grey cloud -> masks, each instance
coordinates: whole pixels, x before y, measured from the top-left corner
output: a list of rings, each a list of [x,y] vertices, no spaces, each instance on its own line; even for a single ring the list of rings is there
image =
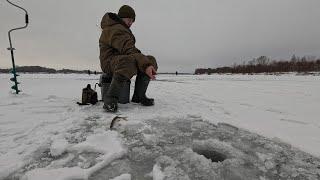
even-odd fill
[[[46,0],[31,0],[18,2],[30,11],[31,24],[28,29],[14,33],[14,44],[16,48],[17,64],[24,65],[39,65],[60,68],[89,69],[99,70],[98,49],[99,27],[96,26],[105,12],[110,11],[116,11],[123,4],[130,4],[136,9],[137,20],[132,29],[137,39],[137,45],[143,52],[157,56],[161,72],[177,71],[193,72],[194,68],[201,67],[213,67],[233,64],[234,62],[241,63],[257,56],[264,55],[279,59],[288,58],[293,54],[320,56],[320,26],[318,22],[320,18],[320,1],[316,0],[303,1],[299,0],[206,0],[199,1],[191,0],[166,0],[152,1],[148,0],[130,1],[100,1],[70,0],[66,1],[58,0],[54,1]],[[11,66],[9,53],[4,49],[8,47],[7,30],[17,24],[23,24],[23,14],[18,12],[15,8],[11,7],[3,0],[0,5],[0,17],[1,21],[0,32],[0,66]]]

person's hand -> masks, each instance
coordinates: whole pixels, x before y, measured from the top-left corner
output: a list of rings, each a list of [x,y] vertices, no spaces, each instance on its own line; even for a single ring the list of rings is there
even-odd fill
[[[154,67],[152,66],[148,66],[145,71],[145,73],[151,78],[149,79],[155,80],[155,76],[157,73]]]

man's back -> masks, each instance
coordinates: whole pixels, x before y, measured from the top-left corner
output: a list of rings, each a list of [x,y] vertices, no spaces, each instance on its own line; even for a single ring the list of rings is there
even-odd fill
[[[112,13],[106,13],[102,19],[101,24],[102,32],[99,40],[100,54],[100,61],[102,69],[106,66],[106,62],[110,60],[113,57],[119,55],[128,55],[137,53],[141,53],[141,51],[135,47],[135,38],[131,31],[121,19],[116,14]]]

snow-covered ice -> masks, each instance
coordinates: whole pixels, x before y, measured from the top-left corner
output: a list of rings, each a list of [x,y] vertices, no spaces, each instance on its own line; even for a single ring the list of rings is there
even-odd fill
[[[109,180],[131,180],[131,175],[129,174],[123,174],[119,176],[111,179]]]
[[[320,156],[320,125],[318,111],[320,104],[320,76],[305,76],[285,75],[281,76],[249,75],[176,76],[160,75],[157,81],[151,82],[148,95],[155,98],[156,103],[155,107],[143,107],[136,104],[120,105],[120,115],[126,117],[128,121],[120,121],[113,132],[109,130],[110,121],[117,115],[104,112],[100,103],[94,106],[79,106],[75,103],[81,99],[81,90],[88,83],[95,84],[100,77],[94,75],[62,74],[22,74],[19,79],[23,93],[18,96],[9,92],[11,85],[9,74],[0,74],[0,179],[107,179],[186,179],[242,178],[253,179],[300,178],[304,179],[320,178],[320,166],[318,157]]]
[[[153,171],[152,172],[153,176],[153,180],[163,180],[164,178],[163,172],[161,171],[161,167],[159,167],[156,163],[153,167]]]
[[[50,154],[53,156],[59,156],[63,154],[66,150],[68,146],[68,144],[67,140],[63,138],[64,139],[58,139],[53,141],[50,148]]]
[[[179,180],[200,179],[211,180],[230,179],[245,180],[268,179],[318,179],[320,171],[319,166],[320,160],[285,143],[271,140],[251,132],[223,123],[213,124],[194,117],[186,117],[182,118],[158,118],[151,120],[147,120],[135,125],[124,123],[118,128],[118,132],[125,138],[124,142],[128,149],[127,155],[116,163],[119,164],[126,164],[126,169],[121,169],[117,170],[119,174],[129,171],[135,179],[144,180],[151,179],[147,176],[151,171],[154,179]],[[111,165],[93,176],[92,179],[104,179],[98,177],[109,177],[108,172],[112,169],[117,169],[115,165]],[[155,137],[154,141],[145,141],[145,134],[151,134]]]

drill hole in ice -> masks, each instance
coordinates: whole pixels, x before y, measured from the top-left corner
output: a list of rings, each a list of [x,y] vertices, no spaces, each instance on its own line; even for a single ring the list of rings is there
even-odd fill
[[[198,154],[201,155],[202,155],[208,159],[209,159],[213,162],[222,162],[227,159],[227,156],[222,153],[219,152],[213,149],[205,149],[197,148],[193,148],[193,151]]]

